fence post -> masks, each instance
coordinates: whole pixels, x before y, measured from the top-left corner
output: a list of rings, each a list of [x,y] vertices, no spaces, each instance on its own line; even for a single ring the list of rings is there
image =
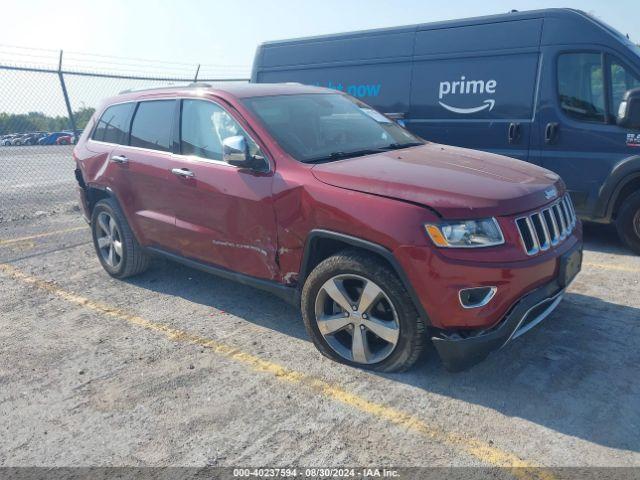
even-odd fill
[[[75,136],[77,136],[77,130],[75,121],[69,98],[66,86],[62,69],[63,50],[60,51],[58,70],[58,74],[68,114],[69,122],[71,128]]]
[[[196,83],[197,83],[198,76],[200,68],[200,64],[198,64],[197,67],[193,82]]]

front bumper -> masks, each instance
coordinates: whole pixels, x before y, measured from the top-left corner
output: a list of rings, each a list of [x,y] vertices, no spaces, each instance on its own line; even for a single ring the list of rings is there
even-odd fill
[[[503,347],[510,341],[525,333],[542,321],[556,308],[562,299],[568,285],[573,278],[564,278],[564,272],[559,272],[558,277],[543,286],[539,287],[522,297],[506,315],[502,321],[492,328],[478,332],[473,332],[467,336],[460,332],[440,331],[432,336],[432,341],[446,369],[450,371],[461,371],[467,369],[485,359],[490,353]],[[579,253],[579,263],[575,272],[579,271],[582,255],[580,246],[567,253],[569,258],[573,252]]]

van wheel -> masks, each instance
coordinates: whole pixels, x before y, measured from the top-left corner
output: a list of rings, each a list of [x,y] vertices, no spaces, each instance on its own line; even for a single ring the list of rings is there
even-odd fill
[[[383,372],[402,371],[411,367],[419,357],[425,345],[425,328],[406,290],[393,270],[377,257],[355,250],[346,250],[322,261],[309,275],[302,290],[301,308],[305,326],[316,347],[327,357],[348,365]]]
[[[622,241],[632,250],[637,254],[640,254],[640,190],[626,198],[618,213],[616,224],[618,234]]]
[[[132,276],[140,273],[147,269],[150,261],[149,257],[143,250],[135,238],[125,218],[116,202],[112,199],[105,199],[98,202],[93,209],[91,221],[92,236],[95,249],[103,268],[112,276],[120,279]]]

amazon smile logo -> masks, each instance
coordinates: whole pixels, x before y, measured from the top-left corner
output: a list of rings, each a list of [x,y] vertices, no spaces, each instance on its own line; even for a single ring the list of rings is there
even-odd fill
[[[439,83],[439,104],[448,111],[459,114],[471,114],[480,112],[486,110],[491,111],[495,106],[495,99],[491,98],[483,99],[479,105],[471,107],[461,107],[449,105],[450,101],[446,97],[452,95],[458,96],[475,95],[483,95],[485,94],[494,95],[498,84],[496,80],[492,79],[487,81],[481,80],[467,80],[465,76],[461,76],[460,80],[452,81],[444,81]]]

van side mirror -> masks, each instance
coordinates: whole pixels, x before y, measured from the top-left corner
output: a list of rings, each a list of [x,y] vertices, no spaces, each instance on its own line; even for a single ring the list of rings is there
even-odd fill
[[[626,92],[619,107],[617,119],[617,124],[622,127],[632,129],[636,129],[640,130],[640,88],[636,88]]]

